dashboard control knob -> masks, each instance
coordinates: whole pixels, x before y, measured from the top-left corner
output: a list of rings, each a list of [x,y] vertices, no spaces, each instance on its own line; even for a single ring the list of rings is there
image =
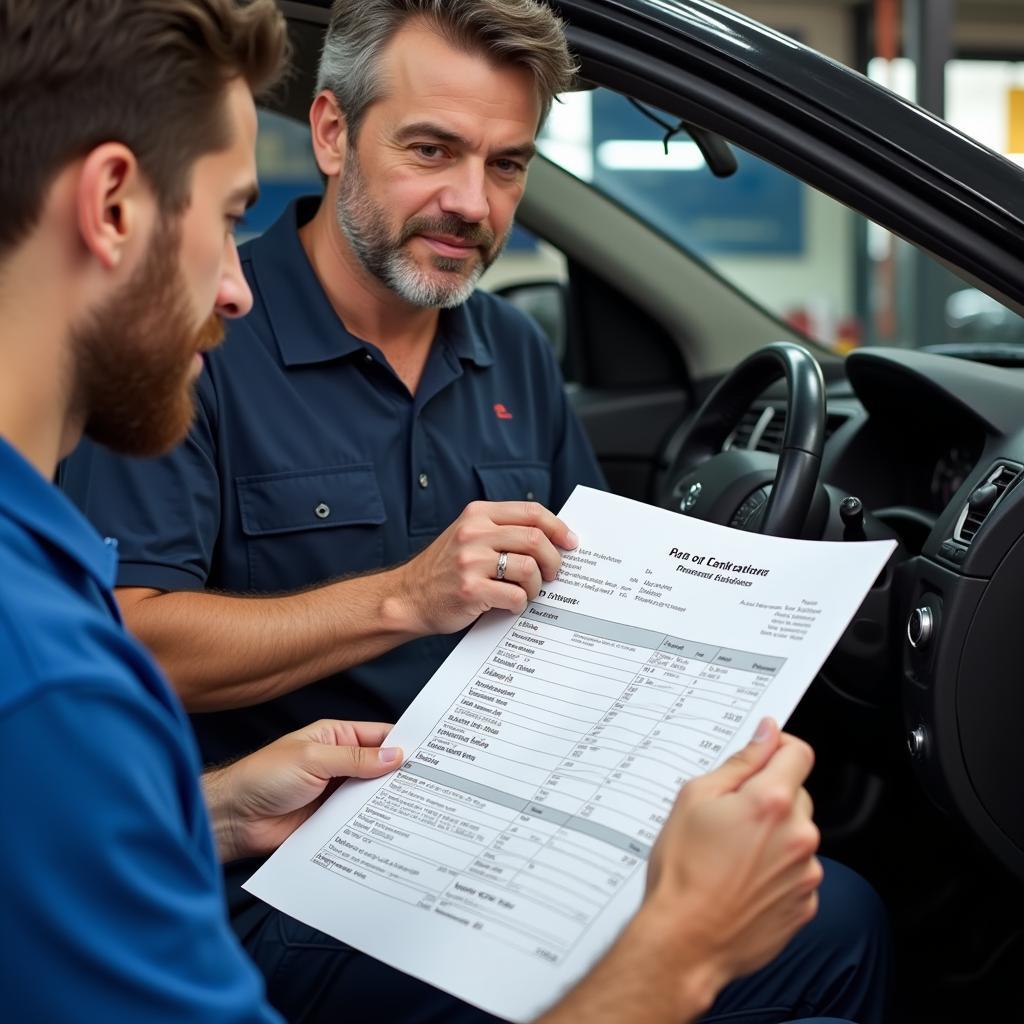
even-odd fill
[[[839,514],[844,530],[843,541],[861,541],[866,539],[864,528],[864,507],[862,501],[854,496],[849,496],[842,499],[838,507]]]
[[[934,616],[931,608],[925,605],[914,609],[909,617],[907,625],[907,638],[912,648],[920,650],[927,646],[931,640],[934,632]]]
[[[927,734],[925,728],[919,725],[908,731],[907,742],[908,751],[912,759],[917,760],[923,758],[926,752],[927,740]]]
[[[849,496],[842,499],[839,505],[839,512],[844,523],[854,521],[860,521],[863,517],[863,504],[860,499],[854,496]]]

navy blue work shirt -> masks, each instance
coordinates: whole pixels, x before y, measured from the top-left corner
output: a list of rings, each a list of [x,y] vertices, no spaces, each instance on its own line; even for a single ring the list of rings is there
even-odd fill
[[[112,592],[117,558],[78,511],[7,442],[0,438],[0,754],[5,829],[0,848],[0,883],[8,937],[0,962],[0,981],[5,1019],[21,1021],[200,1022],[264,1024],[279,1020],[262,999],[262,980],[241,950],[224,913],[221,878],[198,780],[199,758],[187,719],[151,658],[122,627]]]
[[[601,472],[567,399],[550,344],[533,321],[497,297],[478,291],[464,305],[443,313],[416,395],[411,395],[377,347],[349,333],[328,301],[296,232],[316,212],[318,197],[292,204],[264,235],[241,248],[242,267],[254,295],[254,308],[245,319],[229,323],[225,343],[210,354],[198,385],[198,416],[185,444],[156,461],[120,458],[94,445],[83,445],[62,469],[62,485],[102,533],[117,537],[120,547],[119,584],[173,591],[207,588],[238,594],[286,593],[335,578],[402,563],[437,537],[472,500],[533,499],[557,510],[578,483],[603,488]],[[405,644],[373,661],[256,707],[192,716],[203,755],[209,763],[237,756],[323,717],[395,721],[451,650],[457,637],[430,637]]]

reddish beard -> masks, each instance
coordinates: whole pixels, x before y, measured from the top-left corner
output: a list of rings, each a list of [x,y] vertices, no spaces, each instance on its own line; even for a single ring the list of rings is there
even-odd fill
[[[128,283],[89,318],[74,334],[76,408],[83,417],[85,433],[93,440],[125,455],[150,456],[165,452],[183,439],[194,417],[194,354],[214,347],[223,338],[223,322],[215,312],[196,330],[180,265],[180,227],[165,221],[156,232],[145,262]]]
[[[194,339],[195,351],[201,353],[209,351],[219,346],[223,340],[225,331],[222,317],[218,314],[212,312],[210,317],[206,320]]]

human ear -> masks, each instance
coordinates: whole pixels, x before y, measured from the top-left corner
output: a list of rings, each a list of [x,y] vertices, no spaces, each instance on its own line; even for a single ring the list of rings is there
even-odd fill
[[[313,150],[319,169],[325,176],[332,177],[340,174],[343,166],[347,147],[347,123],[334,95],[328,90],[324,90],[315,97],[310,109],[309,117]]]
[[[118,266],[143,230],[143,222],[149,219],[145,208],[152,205],[151,191],[142,178],[135,155],[124,144],[111,142],[99,145],[87,154],[80,170],[76,195],[77,225],[82,244],[104,269],[113,269]]]

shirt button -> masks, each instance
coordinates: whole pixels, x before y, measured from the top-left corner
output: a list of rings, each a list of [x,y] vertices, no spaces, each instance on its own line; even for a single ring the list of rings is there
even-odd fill
[[[419,474],[418,480],[419,486],[423,489],[428,488],[429,484],[429,479],[428,474],[424,472]]]
[[[326,519],[330,514],[330,507],[325,503],[321,502],[314,508],[314,514],[321,519]]]
[[[535,493],[532,491],[526,491],[526,499],[532,501],[535,497]]]
[[[368,351],[364,353],[364,362],[369,364],[373,362],[373,355]]]
[[[103,538],[103,543],[108,547],[116,550],[118,547],[118,542],[117,538],[110,536]]]

